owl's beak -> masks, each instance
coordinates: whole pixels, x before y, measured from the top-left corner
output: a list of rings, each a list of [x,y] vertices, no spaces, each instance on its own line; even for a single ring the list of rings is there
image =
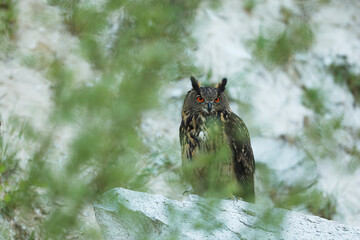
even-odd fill
[[[207,104],[207,109],[208,113],[211,113],[212,108],[212,104],[210,102],[208,103]]]

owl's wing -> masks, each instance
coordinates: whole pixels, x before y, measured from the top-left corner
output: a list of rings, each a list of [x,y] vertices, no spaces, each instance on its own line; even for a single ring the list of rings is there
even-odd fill
[[[237,179],[240,184],[241,188],[239,195],[247,201],[251,202],[255,202],[254,186],[254,182],[255,162],[250,140],[249,132],[245,124],[242,119],[235,114],[231,112],[224,120],[224,128],[230,148],[232,151],[233,156],[232,158],[234,166],[234,171]]]
[[[189,138],[189,136],[191,136],[191,134],[188,134],[187,129],[186,131],[187,127],[186,123],[183,119],[179,128],[179,135],[181,148],[181,152],[182,160],[183,164],[193,157],[193,151],[195,147],[195,139],[191,138],[194,140],[192,142]],[[192,118],[187,118],[190,119]]]
[[[179,133],[180,143],[182,154],[182,160],[184,161],[186,154],[186,149],[185,151],[186,146],[185,146],[187,141],[185,131],[184,121],[182,121],[180,126],[179,129]]]

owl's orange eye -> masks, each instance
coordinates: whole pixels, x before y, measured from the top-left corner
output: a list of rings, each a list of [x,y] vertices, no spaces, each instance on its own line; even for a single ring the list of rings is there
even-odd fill
[[[198,96],[197,99],[198,102],[203,102],[205,100],[200,96]]]
[[[216,103],[218,103],[220,101],[220,97],[218,97],[213,101]]]

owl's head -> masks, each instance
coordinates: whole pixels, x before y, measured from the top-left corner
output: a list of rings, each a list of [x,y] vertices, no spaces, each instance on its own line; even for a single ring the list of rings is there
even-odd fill
[[[183,107],[183,111],[188,111],[201,113],[206,115],[215,114],[216,112],[230,109],[228,100],[224,92],[225,91],[225,87],[227,83],[227,79],[223,78],[215,87],[201,87],[199,81],[195,77],[191,76],[190,79],[193,87],[186,95]]]

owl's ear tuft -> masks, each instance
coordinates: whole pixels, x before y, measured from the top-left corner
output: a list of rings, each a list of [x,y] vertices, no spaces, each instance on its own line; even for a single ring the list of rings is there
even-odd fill
[[[225,87],[227,83],[227,78],[223,78],[217,85],[216,88],[221,92],[225,91]]]
[[[192,85],[193,89],[198,92],[200,92],[200,83],[195,77],[191,76],[190,78]]]

